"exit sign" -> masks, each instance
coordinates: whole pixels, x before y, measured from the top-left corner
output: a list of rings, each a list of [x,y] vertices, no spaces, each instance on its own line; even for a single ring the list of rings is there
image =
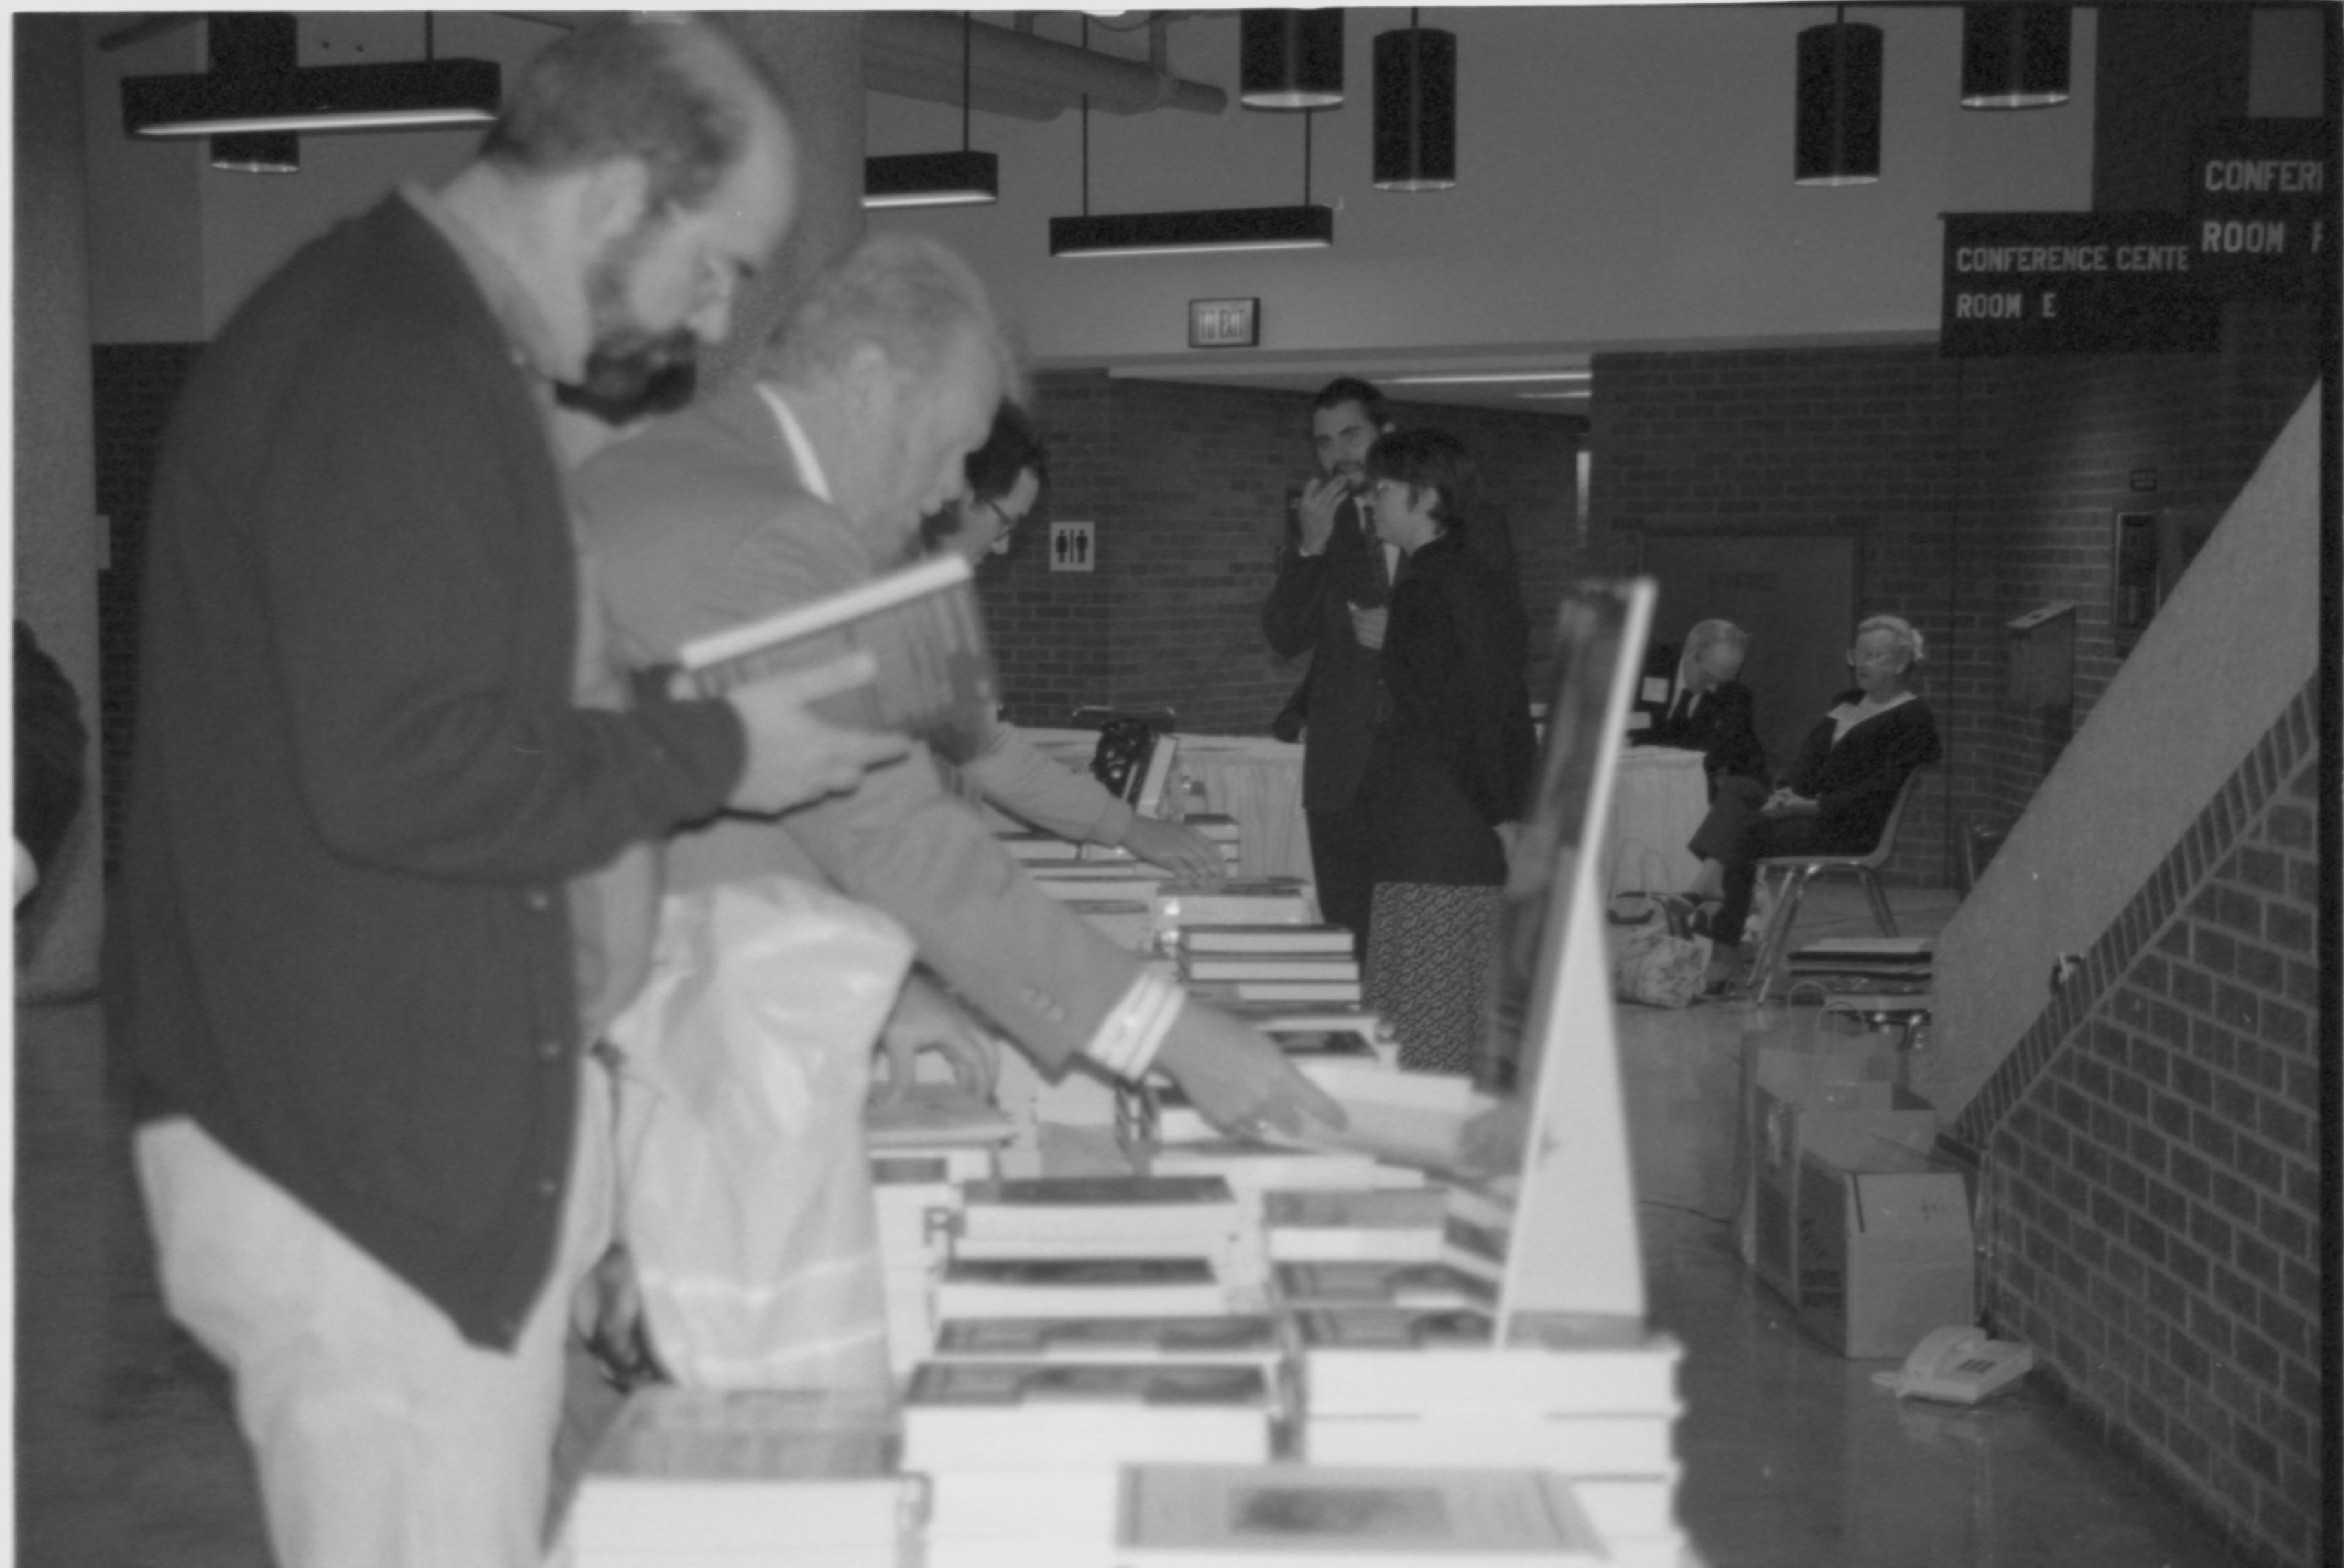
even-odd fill
[[[1189,347],[1196,348],[1258,346],[1259,324],[1258,298],[1191,300],[1189,304]]]

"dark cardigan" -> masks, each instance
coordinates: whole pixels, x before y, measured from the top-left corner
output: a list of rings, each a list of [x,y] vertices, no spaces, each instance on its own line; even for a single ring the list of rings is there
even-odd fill
[[[581,1055],[566,884],[622,849],[716,810],[736,786],[744,754],[740,723],[725,704],[647,702],[631,715],[575,708],[578,581],[574,545],[538,403],[469,271],[440,234],[396,197],[308,246],[259,289],[205,354],[178,401],[161,454],[149,535],[123,895],[115,902],[113,1034],[134,1050],[143,1115],[183,1115],[436,1302],[472,1342],[508,1346],[547,1280],[567,1186]]]
[[[1924,700],[1916,696],[1852,727],[1834,744],[1834,722],[1827,715],[1811,731],[1784,782],[1798,794],[1818,801],[1818,848],[1845,854],[1874,848],[1904,781],[1914,769],[1938,760],[1941,750],[1933,714]],[[1834,706],[1862,700],[1861,691],[1850,690],[1836,699]]]

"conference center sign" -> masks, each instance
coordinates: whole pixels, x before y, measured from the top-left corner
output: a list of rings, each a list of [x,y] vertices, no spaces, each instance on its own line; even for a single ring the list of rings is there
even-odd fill
[[[2191,166],[2189,217],[2198,269],[2206,286],[2225,297],[2303,298],[2311,295],[2336,266],[2333,235],[2337,142],[2335,123],[2319,119],[2268,119],[2217,122],[2200,129]]]
[[[2218,346],[2218,298],[2204,286],[2188,216],[2177,212],[1946,214],[1941,353],[1948,357],[2212,351]]]

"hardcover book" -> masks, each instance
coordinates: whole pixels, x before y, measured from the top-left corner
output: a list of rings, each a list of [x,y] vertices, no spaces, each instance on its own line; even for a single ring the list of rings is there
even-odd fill
[[[877,666],[872,680],[821,698],[811,705],[823,717],[847,727],[908,733],[923,740],[946,761],[962,762],[975,754],[993,730],[999,698],[995,676],[967,563],[950,553],[903,569],[830,597],[689,642],[679,651],[679,663],[691,691],[711,697],[773,674],[831,663],[859,651],[868,651]]]
[[[1293,1317],[1308,1408],[1313,1415],[1481,1412],[1503,1419],[1567,1416],[1672,1416],[1681,1406],[1675,1382],[1682,1350],[1672,1338],[1642,1332],[1582,1341],[1568,1332],[1558,1336],[1569,1349],[1521,1343],[1519,1320],[1510,1340],[1500,1344],[1495,1318],[1486,1310],[1354,1307],[1302,1310]]]
[[[1483,1409],[1410,1412],[1321,1413],[1314,1403],[1303,1429],[1303,1447],[1312,1464],[1376,1465],[1433,1464],[1465,1466],[1531,1463],[1569,1475],[1664,1474],[1676,1464],[1672,1438],[1676,1412],[1633,1415],[1543,1415]]]
[[[935,1360],[998,1360],[1140,1362],[1160,1360],[1197,1360],[1271,1367],[1283,1352],[1275,1320],[1260,1313],[1143,1318],[1047,1318],[948,1320],[939,1327],[935,1351]]]
[[[1268,1257],[1275,1261],[1369,1261],[1428,1262],[1439,1260],[1448,1211],[1446,1189],[1430,1187],[1413,1189],[1290,1191],[1269,1192],[1264,1195],[1264,1233]]]
[[[1497,1292],[1490,1283],[1443,1263],[1328,1262],[1324,1263],[1280,1263],[1273,1271],[1281,1300],[1290,1307],[1342,1307],[1363,1306],[1448,1310],[1468,1308],[1488,1312],[1494,1308]]]
[[[1361,976],[1358,962],[1348,955],[1278,954],[1225,955],[1190,951],[1183,966],[1186,977],[1194,982],[1288,981],[1349,982],[1355,988]]]
[[[955,1259],[946,1267],[937,1290],[936,1308],[939,1319],[993,1317],[1173,1316],[1216,1313],[1227,1308],[1226,1288],[1209,1261],[1199,1258]]]
[[[1379,1568],[1565,1568],[1605,1563],[1603,1547],[1563,1481],[1531,1470],[1359,1470],[1341,1468],[1137,1465],[1126,1472],[1116,1560],[1127,1568],[1288,1568],[1298,1563],[1375,1564]]]
[[[1212,924],[1273,924],[1308,925],[1318,923],[1308,885],[1293,876],[1247,879],[1234,878],[1211,882],[1167,881],[1154,890],[1154,908],[1158,920],[1167,926],[1182,927]]]
[[[1349,960],[1354,956],[1354,937],[1347,928],[1328,925],[1250,925],[1234,924],[1196,927],[1183,932],[1182,944],[1189,955],[1318,955]]]
[[[904,1464],[921,1471],[1095,1469],[1129,1462],[1168,1459],[1266,1460],[1275,1407],[1271,1380],[1261,1365],[1158,1360],[1134,1364],[1084,1361],[929,1361],[915,1371],[904,1400]]]
[[[918,1495],[918,1482],[897,1472],[893,1407],[884,1397],[810,1391],[721,1391],[655,1385],[634,1393],[590,1460],[567,1523],[568,1535],[581,1561],[624,1561],[630,1553],[745,1552],[781,1536],[807,1548],[892,1545],[906,1529]]]

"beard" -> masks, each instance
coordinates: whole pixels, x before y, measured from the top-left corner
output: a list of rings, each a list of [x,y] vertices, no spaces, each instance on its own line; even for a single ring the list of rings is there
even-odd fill
[[[633,319],[625,298],[629,273],[649,238],[648,225],[618,241],[594,265],[586,279],[593,339],[582,373],[577,381],[556,383],[552,391],[559,406],[587,413],[615,428],[680,409],[690,401],[696,389],[698,339],[684,326],[653,333]]]

